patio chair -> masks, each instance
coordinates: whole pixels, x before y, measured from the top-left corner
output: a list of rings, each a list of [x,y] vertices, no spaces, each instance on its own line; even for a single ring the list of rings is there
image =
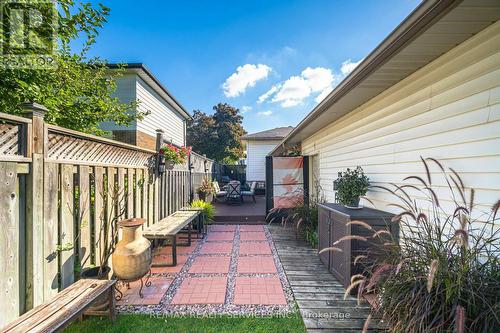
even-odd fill
[[[243,197],[247,196],[251,196],[255,204],[256,201],[255,196],[255,190],[257,183],[258,182],[251,182],[250,189],[249,191],[242,191],[242,200],[243,202]]]
[[[212,186],[213,184],[214,194],[214,201],[218,198],[222,197],[226,198],[227,196],[227,191],[223,191],[221,190],[219,185],[217,181],[213,181]]]
[[[229,182],[227,186],[227,190],[228,192],[227,197],[227,201],[229,202],[233,202],[242,203],[243,199],[241,193],[241,186],[240,182]]]

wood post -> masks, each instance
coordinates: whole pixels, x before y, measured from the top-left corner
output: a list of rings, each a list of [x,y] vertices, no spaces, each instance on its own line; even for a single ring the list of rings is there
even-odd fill
[[[25,309],[21,310],[28,310],[44,302],[44,288],[45,288],[43,275],[44,257],[44,241],[43,236],[44,232],[43,227],[44,220],[43,215],[43,206],[44,200],[43,196],[45,143],[45,132],[44,115],[48,110],[43,106],[33,102],[20,104],[26,117],[32,120],[31,127],[28,131],[27,146],[26,148],[27,156],[32,158],[32,171],[27,175],[26,190],[26,290]]]

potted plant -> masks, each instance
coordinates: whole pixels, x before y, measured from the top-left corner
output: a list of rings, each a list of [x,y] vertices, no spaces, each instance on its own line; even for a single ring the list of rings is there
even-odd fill
[[[95,240],[97,247],[101,250],[96,253],[96,255],[99,259],[98,261],[100,264],[96,266],[83,269],[81,273],[80,277],[84,279],[109,279],[109,274],[111,270],[109,264],[109,260],[115,250],[118,238],[118,234],[119,228],[118,223],[123,217],[125,213],[125,198],[124,191],[121,191],[115,186],[108,195],[108,191],[101,188],[98,195],[100,195],[103,199],[111,201],[109,207],[114,207],[107,212],[103,209],[100,215],[100,227],[97,238]]]
[[[173,169],[174,165],[179,164],[184,164],[187,158],[190,154],[192,148],[184,146],[179,148],[172,144],[168,144],[161,148],[159,152],[160,163],[165,165],[166,169],[171,170]]]
[[[336,184],[337,196],[339,202],[344,205],[348,208],[358,208],[359,206],[360,197],[366,194],[369,186],[369,179],[364,173],[362,167],[358,166],[357,165],[356,169],[348,169],[344,172],[339,174],[339,178],[336,180]]]
[[[206,199],[209,195],[213,193],[213,188],[211,182],[210,182],[207,177],[203,178],[201,185],[196,189],[196,192],[198,195],[199,200],[206,201]]]

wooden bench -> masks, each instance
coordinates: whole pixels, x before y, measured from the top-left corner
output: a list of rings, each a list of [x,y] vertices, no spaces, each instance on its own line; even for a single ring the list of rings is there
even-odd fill
[[[145,228],[143,231],[143,236],[151,240],[155,240],[159,239],[171,241],[172,249],[172,264],[164,263],[156,263],[151,266],[156,267],[162,267],[177,266],[177,246],[191,246],[191,224],[196,221],[200,213],[199,211],[187,210],[183,211],[178,211],[172,214],[149,227]],[[177,234],[186,227],[188,232],[188,240],[186,244],[177,244]]]
[[[196,207],[186,206],[179,209],[182,211],[195,211],[199,212],[198,218],[197,229],[198,234],[199,236],[201,232],[202,238],[206,235],[207,231],[207,227],[204,214],[203,215],[204,208],[200,207]]]
[[[115,321],[115,280],[103,280],[83,279],[76,282],[57,294],[54,298],[36,307],[24,314],[4,328],[0,330],[1,333],[16,333],[57,332],[62,330],[74,320],[80,318],[84,315],[108,315],[111,321]],[[104,311],[86,311],[97,298],[107,294],[109,302],[109,309]]]

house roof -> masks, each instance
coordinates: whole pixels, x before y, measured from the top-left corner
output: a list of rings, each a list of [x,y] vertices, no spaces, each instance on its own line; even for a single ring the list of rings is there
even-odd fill
[[[255,133],[248,134],[241,137],[242,140],[249,141],[253,141],[276,140],[281,140],[287,136],[292,130],[293,129],[292,125],[287,127],[281,127],[275,128],[268,130]]]
[[[297,144],[329,124],[342,117],[431,62],[493,23],[500,19],[500,2],[496,0],[428,0],[423,2],[380,43],[349,75],[294,128],[269,155],[273,155],[282,152],[285,146]]]
[[[191,115],[175,98],[159,80],[152,73],[143,63],[128,63],[118,64],[112,63],[114,64],[107,64],[108,68],[113,69],[123,68],[127,72],[131,72],[136,74],[142,79],[151,87],[163,98],[182,116],[186,119],[191,119]]]

